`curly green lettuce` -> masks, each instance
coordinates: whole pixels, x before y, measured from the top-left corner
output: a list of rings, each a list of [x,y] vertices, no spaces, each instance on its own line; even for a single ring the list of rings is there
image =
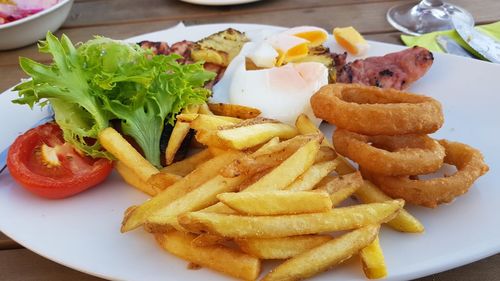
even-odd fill
[[[186,106],[204,103],[212,93],[203,87],[206,82],[214,78],[215,74],[204,70],[201,63],[183,65],[177,62],[179,55],[153,56],[151,51],[143,49],[136,45],[101,37],[95,38],[75,47],[67,36],[63,35],[60,40],[48,31],[45,41],[39,43],[39,52],[52,54],[53,62],[49,65],[42,64],[27,58],[20,58],[20,66],[32,79],[15,87],[20,97],[12,102],[20,104],[26,104],[32,107],[36,104],[45,105],[49,102],[54,109],[56,121],[63,131],[64,139],[80,150],[93,157],[111,157],[101,146],[97,139],[98,133],[103,129],[109,127],[112,120],[118,120],[123,133],[131,137],[137,142],[146,158],[156,166],[160,167],[160,137],[165,123],[173,124],[177,113]]]

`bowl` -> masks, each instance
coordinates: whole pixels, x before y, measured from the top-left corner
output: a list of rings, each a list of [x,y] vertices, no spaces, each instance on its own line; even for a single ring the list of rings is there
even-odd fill
[[[0,25],[0,46],[0,50],[5,50],[19,48],[36,42],[40,39],[45,38],[47,31],[54,32],[61,26],[66,19],[73,4],[73,0],[62,0],[55,5],[37,13],[21,19],[5,24]]]

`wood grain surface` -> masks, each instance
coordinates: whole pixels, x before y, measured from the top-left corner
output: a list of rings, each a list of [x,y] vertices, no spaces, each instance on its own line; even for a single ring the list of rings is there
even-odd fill
[[[319,26],[330,30],[336,26],[352,25],[362,32],[368,39],[401,45],[400,34],[386,22],[385,13],[391,6],[412,1],[378,0],[267,0],[242,5],[217,7],[193,5],[175,0],[76,0],[68,18],[56,35],[65,33],[75,42],[88,40],[95,35],[102,35],[118,39],[122,39],[141,34],[167,28],[183,21],[186,25],[190,25],[225,22],[255,23],[285,26],[310,25]],[[4,234],[0,233],[0,280],[30,280],[45,281],[76,280],[93,281],[102,279],[76,271],[48,260],[24,248]],[[417,280],[424,281],[500,280],[500,254],[459,268],[422,278]],[[48,62],[50,58],[37,52],[37,47],[32,45],[19,49],[0,52],[0,92],[10,88],[25,76],[18,65],[18,57],[24,56],[41,61]],[[452,2],[465,8],[474,16],[477,24],[489,23],[500,20],[500,1],[492,0],[479,1],[453,0]]]

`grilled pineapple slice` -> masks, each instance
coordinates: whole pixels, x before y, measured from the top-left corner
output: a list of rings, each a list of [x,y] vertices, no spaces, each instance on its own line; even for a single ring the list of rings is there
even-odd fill
[[[197,42],[196,43],[191,53],[191,58],[195,61],[203,61],[220,65],[226,67],[231,61],[240,51],[244,43],[249,41],[245,34],[237,30],[230,28],[211,35]]]

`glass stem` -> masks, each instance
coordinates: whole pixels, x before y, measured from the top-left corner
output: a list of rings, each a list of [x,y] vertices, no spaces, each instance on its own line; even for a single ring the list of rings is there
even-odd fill
[[[439,0],[423,0],[417,5],[421,8],[426,8],[439,7],[443,5],[444,4],[443,1]]]

